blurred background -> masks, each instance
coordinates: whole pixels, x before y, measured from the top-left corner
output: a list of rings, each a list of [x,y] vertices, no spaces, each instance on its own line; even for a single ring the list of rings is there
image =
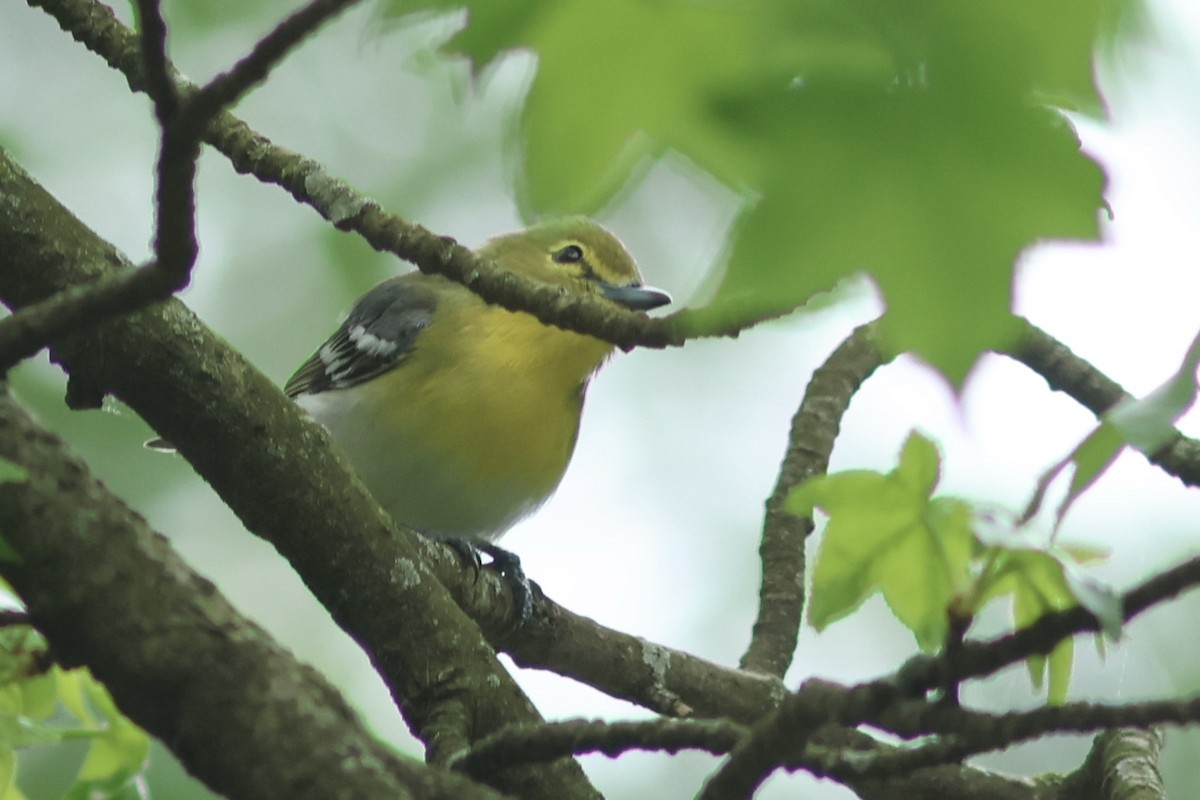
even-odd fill
[[[811,372],[853,327],[879,313],[879,302],[866,282],[848,291],[846,303],[759,327],[734,340],[692,342],[682,349],[617,356],[592,385],[574,463],[554,499],[504,539],[551,598],[601,623],[732,666],[745,648],[757,601],[759,527],[792,416]],[[1134,393],[1146,394],[1174,372],[1200,323],[1200,224],[1200,10],[1187,0],[1151,0],[1152,24],[1097,65],[1111,120],[1077,120],[1084,144],[1109,170],[1112,213],[1101,245],[1045,244],[1028,253],[1017,271],[1017,308]],[[369,3],[324,28],[235,110],[249,124],[281,145],[316,159],[390,210],[472,246],[519,226],[511,189],[515,172],[512,124],[534,63],[518,54],[472,83],[463,64],[439,60],[431,51],[453,24],[435,20],[386,33]],[[63,407],[64,377],[43,355],[14,374],[13,389],[49,426],[67,438],[111,488],[133,505],[242,610],[340,686],[380,738],[418,752],[369,664],[270,546],[249,535],[184,461],[142,449],[151,431],[126,408],[72,414]],[[405,266],[340,233],[279,190],[235,174],[223,157],[206,151],[198,175],[200,261],[183,299],[207,323],[280,384],[325,337],[357,294]],[[148,102],[38,10],[6,2],[0,8],[0,144],[79,217],[137,262],[149,256],[156,135]],[[944,451],[942,491],[1014,509],[1025,504],[1041,471],[1071,449],[1095,422],[1088,413],[1018,364],[993,356],[976,368],[959,403],[937,375],[905,358],[879,372],[853,401],[832,466],[889,469],[913,427],[934,436]],[[711,286],[737,199],[679,159],[666,159],[600,217],[626,241],[651,284],[670,290],[680,306],[700,303]],[[1128,454],[1080,501],[1067,519],[1063,539],[1112,550],[1093,574],[1122,588],[1193,553],[1200,538],[1200,495]],[[1085,639],[1078,643],[1071,698],[1123,701],[1194,694],[1200,687],[1200,598],[1193,594],[1143,616],[1102,659]],[[814,675],[850,682],[886,674],[917,649],[880,600],[819,635],[805,629],[789,686]],[[292,3],[165,2],[174,63],[202,82],[245,52]],[[717,761],[708,755],[584,757],[584,767],[610,797],[691,797]],[[639,718],[647,713],[551,674],[517,670],[518,678],[547,717]],[[1091,737],[1058,737],[977,760],[986,767],[1029,774],[1077,767]],[[69,747],[22,756],[21,785],[31,798],[58,796],[82,752]],[[1044,701],[1021,668],[966,687],[965,702],[991,708],[1033,707]],[[1195,783],[1200,733],[1171,732],[1164,758],[1169,790],[1181,794]],[[198,798],[207,794],[158,748],[149,777],[155,797]],[[775,776],[760,797],[850,798],[848,790],[804,776]],[[973,632],[983,635],[1005,629],[1009,609],[994,606]],[[1179,427],[1200,436],[1200,418],[1192,412]]]

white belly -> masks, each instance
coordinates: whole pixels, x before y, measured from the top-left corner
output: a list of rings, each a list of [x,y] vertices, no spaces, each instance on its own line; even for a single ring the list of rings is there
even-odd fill
[[[295,402],[328,429],[349,458],[350,462],[380,505],[398,522],[421,531],[493,541],[501,536],[508,528],[543,504],[557,486],[557,475],[548,489],[535,489],[532,493],[527,481],[520,480],[520,469],[509,469],[498,463],[485,480],[456,461],[452,453],[432,449],[425,436],[406,435],[395,429],[382,430],[378,424],[367,424],[364,420],[379,420],[379,416],[361,405],[371,401],[354,390],[332,390],[313,395],[300,395]]]

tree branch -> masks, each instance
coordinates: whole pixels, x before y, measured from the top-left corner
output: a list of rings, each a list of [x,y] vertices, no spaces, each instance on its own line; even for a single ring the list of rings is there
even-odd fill
[[[268,70],[315,28],[355,0],[316,0],[290,17],[256,45],[250,55],[202,89],[188,92],[182,101],[165,54],[166,31],[157,0],[138,0],[137,8],[142,25],[140,44],[142,70],[162,129],[157,174],[155,260],[134,272],[119,274],[84,285],[72,286],[0,322],[0,371],[34,354],[63,333],[80,331],[112,315],[127,313],[164,299],[187,284],[197,251],[194,224],[194,176],[201,138],[212,118],[267,76]]]
[[[1082,702],[1040,707],[1032,710],[999,714],[919,701],[900,704],[889,709],[875,721],[883,728],[906,738],[930,735],[952,735],[972,744],[969,753],[980,752],[984,749],[998,749],[1048,733],[1075,733],[1120,726],[1146,727],[1162,724],[1183,724],[1200,720],[1200,696],[1185,700],[1149,701],[1125,704],[1109,704]]]
[[[166,106],[156,101],[161,127],[161,141],[157,173],[156,206],[155,265],[175,278],[174,291],[186,285],[198,250],[195,234],[195,207],[194,178],[201,142],[208,127],[218,115],[266,77],[271,69],[318,27],[357,0],[312,0],[307,5],[285,19],[254,46],[250,53],[227,72],[218,76],[199,90],[173,80],[174,69],[165,58],[164,44],[149,36],[142,36],[142,47],[155,49],[144,54],[147,84],[152,87],[171,85],[176,97],[182,98],[173,114],[166,114]],[[139,7],[156,19],[161,27],[156,0],[139,0]]]
[[[90,475],[85,465],[19,407],[0,384],[0,456],[25,468],[28,480],[0,485],[0,528],[21,561],[0,564],[0,569],[26,602],[31,621],[52,643],[57,660],[65,666],[88,665],[133,720],[164,742],[210,789],[233,798],[325,798],[343,796],[499,797],[494,792],[398,756],[371,737],[337,691],[312,669],[301,665],[262,630],[239,614],[208,581],[191,572],[159,534]]]
[[[548,669],[592,686],[614,697],[624,699],[665,715],[679,717],[726,718],[745,723],[752,722],[775,707],[788,694],[781,680],[774,677],[722,667],[690,654],[653,643],[639,637],[605,627],[588,618],[576,615],[547,599],[537,589],[534,617],[503,645],[519,666]]]
[[[1045,379],[1052,390],[1064,392],[1098,417],[1122,401],[1132,397],[1122,387],[1088,362],[1077,356],[1067,347],[1031,323],[1026,322],[1022,336],[1012,350],[1004,354],[1025,365]],[[1200,441],[1179,435],[1157,452],[1148,456],[1148,460],[1190,487],[1200,487]]]
[[[907,697],[918,696],[952,682],[988,675],[1035,654],[1048,654],[1060,640],[1071,635],[1102,630],[1099,621],[1082,606],[1046,614],[1030,625],[1012,633],[983,642],[965,642],[958,653],[952,667],[941,657],[920,655],[913,657],[890,679]],[[1127,622],[1145,610],[1200,584],[1200,555],[1155,575],[1122,595],[1123,620]]]
[[[964,643],[952,665],[943,657],[919,656],[909,660],[894,676],[847,687],[811,678],[769,715],[757,721],[706,786],[701,797],[707,800],[747,797],[776,767],[804,757],[804,750],[823,726],[833,724],[852,727],[869,722],[905,735],[930,732],[929,720],[957,720],[953,732],[971,731],[983,744],[973,748],[969,742],[946,742],[936,748],[935,760],[999,746],[1040,733],[1038,726],[1046,730],[1077,730],[1117,724],[1193,720],[1200,712],[1200,700],[1181,703],[1140,704],[1115,711],[1107,707],[1076,703],[1066,712],[1051,708],[1020,714],[1003,715],[1003,727],[998,718],[925,702],[923,695],[951,681],[986,675],[1033,654],[1047,654],[1062,638],[1079,632],[1100,630],[1099,621],[1081,607],[1045,615],[1027,628],[983,643]],[[1200,556],[1146,580],[1123,596],[1124,617],[1127,621],[1145,609],[1200,583]],[[898,703],[913,696],[923,698],[919,704],[906,703],[902,708],[924,722],[913,725],[897,707]],[[928,762],[928,753],[911,758],[918,767]]]
[[[743,726],[726,720],[660,720],[629,722],[612,722],[585,720],[570,720],[531,727],[504,729],[480,741],[461,759],[453,763],[453,767],[467,774],[489,774],[499,765],[543,762],[574,754],[597,753],[615,757],[631,750],[648,750],[675,753],[687,749],[696,749],[718,754],[727,753],[748,730]]]
[[[853,396],[874,371],[886,361],[873,340],[874,326],[864,326],[855,330],[813,374],[799,408],[792,420],[787,449],[774,490],[767,502],[759,553],[763,564],[758,614],[754,623],[750,644],[739,665],[742,669],[783,677],[792,661],[804,612],[805,541],[814,529],[811,517],[797,517],[784,510],[783,505],[790,491],[804,480],[826,472],[841,420]]]
[[[68,332],[81,331],[110,317],[135,311],[170,295],[171,291],[163,283],[163,273],[149,268],[143,268],[101,278],[89,283],[65,288],[61,291],[19,310],[0,322],[0,371],[6,370],[21,360],[33,356],[54,339]]]
[[[225,109],[231,106],[256,85],[265,80],[274,67],[318,28],[359,0],[310,0],[310,2],[284,19],[270,32],[256,43],[249,54],[242,58],[227,72],[217,75],[189,99],[190,109],[184,113],[191,115],[197,140],[203,137],[205,127]]]
[[[422,271],[440,274],[463,284],[489,302],[512,310],[529,312],[548,324],[596,336],[628,350],[635,346],[659,348],[684,344],[686,325],[673,322],[677,315],[657,319],[615,307],[584,295],[564,295],[556,288],[507,271],[453,241],[389,214],[314,161],[281,148],[255,132],[231,114],[223,112],[210,123],[203,139],[226,156],[237,170],[284,189],[300,202],[310,206],[340,229],[355,232],[376,249],[414,263]],[[114,18],[110,9],[95,0],[27,0],[53,16],[62,28],[124,75],[134,91],[146,91],[147,83],[136,35]],[[754,323],[743,319],[705,335],[732,335]],[[185,82],[171,69],[182,95],[194,92],[196,87]]]
[[[1075,703],[1037,708],[1030,711],[997,714],[914,700],[888,709],[873,724],[907,738],[937,734],[941,738],[913,749],[857,754],[852,758],[839,757],[826,769],[834,776],[857,775],[881,778],[908,773],[917,768],[958,761],[972,755],[999,750],[1020,742],[1055,733],[1079,733],[1117,726],[1142,728],[1162,724],[1185,724],[1200,721],[1200,698],[1178,701],[1154,701],[1126,704]],[[799,766],[808,768],[802,761]]]
[[[171,69],[166,52],[167,46],[167,31],[158,0],[135,0],[134,5],[137,16],[142,70],[146,77],[147,93],[151,98],[160,126],[165,127],[177,112],[179,103],[178,90],[170,74]]]
[[[1158,764],[1164,738],[1161,729],[1123,728],[1106,732],[1097,736],[1086,760],[1080,768],[1063,779],[1056,787],[1055,800],[1165,800],[1166,794]]]

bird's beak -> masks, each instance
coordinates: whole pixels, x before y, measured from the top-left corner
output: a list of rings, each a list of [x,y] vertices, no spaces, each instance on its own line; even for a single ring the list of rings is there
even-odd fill
[[[619,286],[611,284],[601,283],[602,291],[605,296],[618,304],[630,309],[644,311],[660,307],[669,304],[672,300],[669,294],[660,290],[635,284],[631,284]]]

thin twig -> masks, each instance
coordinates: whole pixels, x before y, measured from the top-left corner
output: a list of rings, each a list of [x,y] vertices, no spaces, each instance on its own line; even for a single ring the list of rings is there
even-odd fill
[[[804,770],[818,777],[827,777],[850,783],[867,779],[884,779],[910,775],[919,770],[960,761],[971,753],[962,741],[951,737],[913,748],[893,748],[864,751],[844,748],[833,749],[815,745],[811,746],[801,755],[781,766],[791,771]]]
[[[323,22],[356,0],[316,0],[286,19],[233,68],[199,91],[189,91],[181,102],[174,69],[166,59],[166,29],[157,0],[137,0],[141,31],[140,39],[124,28],[128,41],[141,54],[141,59],[124,59],[125,65],[140,64],[141,76],[154,102],[162,130],[156,185],[155,260],[140,269],[86,285],[72,287],[37,304],[21,310],[0,323],[0,370],[36,353],[60,335],[77,332],[117,314],[128,313],[168,297],[187,284],[196,257],[194,177],[200,142],[212,119],[267,75],[271,67]]]
[[[36,303],[17,310],[9,317],[0,322],[0,369],[5,369],[35,354],[48,343],[69,332],[75,332],[119,314],[129,313],[169,295],[164,273],[148,266],[107,277],[95,282],[69,288]]]
[[[798,751],[795,731],[787,730],[785,752],[780,758],[782,767],[838,779],[880,779],[906,775],[920,769],[956,762],[975,754],[999,750],[1023,741],[1053,733],[1081,733],[1112,726],[1141,727],[1162,724],[1185,724],[1200,721],[1200,697],[1184,701],[1157,701],[1129,704],[1076,703],[998,715],[918,700],[889,709],[875,722],[906,737],[937,735],[943,738],[912,748],[892,748],[866,751],[812,744]],[[691,748],[719,755],[731,752],[750,732],[750,728],[727,720],[665,720],[626,722],[571,720],[546,725],[505,728],[480,741],[451,766],[468,774],[487,774],[501,765],[544,763],[564,756],[597,753],[615,757],[632,750],[648,750],[672,753]],[[837,687],[848,697],[851,689]]]
[[[753,725],[749,734],[741,739],[724,764],[710,778],[700,795],[700,800],[737,800],[751,796],[757,787],[777,768],[803,753],[821,729],[830,724],[853,727],[877,715],[890,705],[897,697],[894,688],[882,682],[847,687],[823,680],[809,679],[773,713]]]
[[[173,291],[185,286],[198,251],[195,235],[195,170],[200,147],[206,130],[218,115],[266,77],[271,69],[318,27],[358,0],[313,0],[308,5],[285,19],[232,68],[199,90],[186,92],[177,112],[163,123],[158,167],[155,250],[158,264],[174,277]],[[170,81],[170,65],[163,61],[161,76],[149,75],[150,81]],[[146,5],[154,0],[140,0]]]
[[[200,90],[186,92],[184,101],[176,113],[163,123],[158,167],[155,250],[158,264],[174,277],[173,291],[185,286],[198,251],[195,235],[195,172],[200,146],[207,128],[219,114],[267,76],[271,68],[318,27],[357,0],[315,0],[286,19],[255,45],[251,52],[226,73],[220,75]],[[152,83],[160,80],[169,82],[168,65],[164,60],[161,78],[151,73],[148,77]],[[140,0],[144,4],[152,4],[152,0]]]
[[[416,264],[423,271],[441,274],[463,284],[489,302],[537,316],[542,322],[592,335],[624,348],[681,346],[690,336],[732,336],[760,321],[752,317],[739,317],[701,332],[689,331],[692,315],[678,314],[656,319],[609,305],[583,295],[562,295],[557,289],[508,272],[453,241],[389,214],[316,162],[277,146],[228,112],[221,112],[206,129],[203,139],[226,156],[237,170],[284,189],[300,202],[310,206],[340,229],[355,232],[376,249]],[[27,0],[53,16],[62,28],[124,75],[134,91],[148,90],[136,35],[116,19],[109,8],[94,0]],[[182,96],[198,90],[175,74]],[[777,310],[765,316],[779,316]]]
[[[1078,733],[1119,726],[1147,727],[1162,724],[1184,724],[1200,721],[1200,696],[1183,700],[1162,700],[1123,704],[1081,702],[1042,707],[1020,712],[994,713],[919,701],[910,701],[891,707],[872,723],[906,738],[932,735],[955,736],[972,753],[1001,749],[1016,743],[1051,733]]]
[[[359,0],[312,0],[308,4],[282,20],[274,29],[255,44],[250,53],[241,59],[228,71],[218,75],[191,97],[187,114],[194,116],[197,125],[205,126],[222,111],[231,106],[257,84],[264,80],[275,66],[309,35],[335,15],[355,4]],[[197,138],[204,134],[198,131]]]
[[[19,609],[0,609],[0,628],[22,626],[28,626],[32,624],[27,611]]]
[[[890,679],[907,696],[920,696],[951,681],[982,677],[1036,654],[1048,654],[1062,639],[1075,634],[1102,630],[1100,622],[1085,608],[1076,607],[1046,614],[1030,625],[1012,633],[983,642],[965,642],[958,653],[952,668],[942,657],[920,655],[912,658]],[[1123,619],[1127,622],[1145,610],[1200,584],[1200,557],[1194,557],[1147,579],[1122,595]]]
[[[749,645],[739,664],[742,669],[782,677],[790,665],[795,651],[804,608],[805,541],[813,529],[812,517],[798,517],[787,512],[783,506],[792,489],[807,479],[826,472],[841,420],[853,396],[874,371],[886,361],[874,341],[872,324],[856,329],[815,371],[791,424],[787,451],[783,459],[775,487],[767,503],[759,552],[763,567],[758,610]]]
[[[756,724],[706,786],[701,796],[705,800],[747,797],[775,768],[803,755],[803,750],[821,726],[830,723],[854,727],[865,722],[898,725],[905,719],[895,705],[905,698],[919,697],[950,682],[986,675],[1033,654],[1046,654],[1063,638],[1076,633],[1099,630],[1100,623],[1083,607],[1048,614],[1020,631],[982,643],[964,643],[951,666],[944,657],[916,656],[891,677],[846,687],[823,681],[809,680],[783,702],[777,710]],[[1149,579],[1123,595],[1124,617],[1127,621],[1142,611],[1200,583],[1200,557],[1196,557]],[[985,719],[948,705],[923,702],[902,707],[926,722],[933,719],[975,720]],[[1146,704],[1141,712],[1151,717],[1144,722],[1191,720],[1199,711],[1187,703]],[[1067,726],[1072,720],[1046,716],[1046,709],[1024,714],[1007,715],[1012,737],[1021,738],[1038,734],[1030,729],[1051,719]],[[1123,723],[1113,712],[1081,704],[1074,707],[1080,720],[1090,720],[1085,729]],[[987,723],[982,724],[981,738],[986,737]],[[918,727],[898,732],[924,732]]]
[[[1076,355],[1065,345],[1027,321],[1023,334],[1015,346],[1004,354],[1025,365],[1044,378],[1053,390],[1062,391],[1098,416],[1131,397],[1122,387],[1090,363]],[[1148,457],[1149,461],[1191,487],[1200,487],[1200,441],[1179,434],[1170,442]]]
[[[1045,707],[1026,712],[992,714],[955,709],[950,713],[923,703],[925,717],[944,717],[941,721],[922,726],[929,732],[940,729],[951,731],[942,738],[914,748],[860,752],[831,750],[815,747],[787,765],[789,769],[803,769],[817,775],[840,779],[865,778],[883,779],[910,774],[916,770],[960,761],[973,755],[1000,750],[1021,742],[1055,733],[1082,733],[1115,726],[1134,729],[1128,732],[1140,741],[1148,740],[1161,746],[1162,735],[1148,726],[1164,724],[1188,724],[1200,721],[1200,697],[1185,701],[1159,701],[1122,705],[1106,705],[1082,703]],[[1148,782],[1156,775],[1157,749],[1151,746],[1137,752]],[[1068,796],[1098,796],[1102,779],[1093,775],[1091,791],[1077,792]],[[1086,763],[1082,769],[1092,770]],[[1120,772],[1119,767],[1109,773]]]
[[[450,765],[470,775],[486,775],[500,768],[519,764],[545,763],[565,756],[595,753],[615,757],[632,750],[660,751],[673,754],[686,749],[694,749],[716,754],[728,753],[748,731],[748,727],[726,720],[659,720],[614,723],[596,720],[571,720],[541,725],[503,729],[479,741],[459,760]]]
[[[167,31],[158,0],[136,0],[135,7],[137,13],[142,67],[146,77],[147,91],[154,105],[156,116],[161,126],[167,125],[177,112],[179,100],[178,90],[172,78],[166,51],[167,45]]]

